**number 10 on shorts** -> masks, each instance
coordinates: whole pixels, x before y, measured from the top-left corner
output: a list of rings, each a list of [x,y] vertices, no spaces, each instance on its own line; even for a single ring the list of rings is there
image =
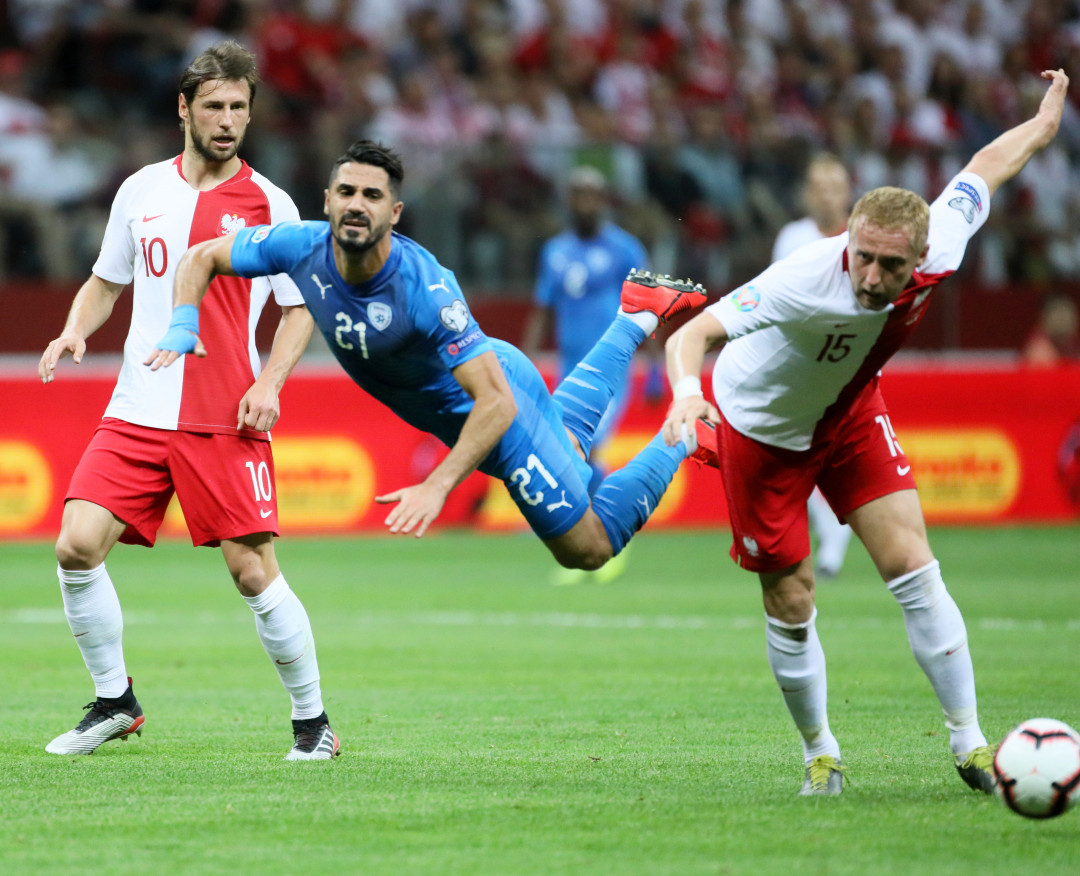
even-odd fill
[[[251,460],[245,463],[252,481],[255,502],[268,501],[272,498],[272,482],[267,463],[263,460],[257,464]]]

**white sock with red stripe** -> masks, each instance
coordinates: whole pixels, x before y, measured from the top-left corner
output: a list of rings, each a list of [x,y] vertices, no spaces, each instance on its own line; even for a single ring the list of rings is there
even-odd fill
[[[901,606],[912,653],[929,680],[941,704],[950,734],[950,747],[954,754],[965,753],[987,743],[978,723],[973,665],[967,643],[966,629],[962,615],[943,582],[938,561],[934,560],[921,568],[890,581],[886,584]]]
[[[58,566],[57,571],[67,621],[87,667],[93,679],[97,697],[116,698],[122,697],[128,686],[128,678],[122,648],[123,618],[117,594],[103,562],[93,570],[66,570]]]
[[[255,615],[257,633],[280,678],[292,701],[292,720],[318,717],[324,710],[315,647],[309,620],[303,605],[280,573],[261,594],[253,597],[243,597]]]
[[[767,616],[766,636],[768,660],[789,711],[802,738],[806,763],[818,755],[830,755],[840,760],[839,744],[829,729],[827,714],[827,687],[825,657],[816,632],[815,621],[817,612],[815,608],[810,620],[800,624],[789,624]]]

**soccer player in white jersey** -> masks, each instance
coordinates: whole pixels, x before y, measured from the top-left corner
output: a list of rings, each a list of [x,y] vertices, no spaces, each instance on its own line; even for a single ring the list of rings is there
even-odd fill
[[[145,716],[134,695],[122,649],[122,611],[104,560],[117,541],[152,546],[174,490],[180,500],[194,545],[219,546],[236,586],[254,613],[257,633],[292,702],[294,744],[286,760],[322,760],[337,755],[339,745],[324,710],[314,643],[307,614],[280,571],[271,539],[278,534],[277,505],[269,431],[280,415],[278,393],[309,340],[313,324],[295,284],[285,275],[249,280],[221,277],[203,318],[220,354],[212,370],[193,358],[168,371],[152,372],[140,365],[171,320],[174,270],[190,245],[252,225],[299,219],[292,199],[237,157],[250,117],[257,78],[254,55],[231,40],[209,48],[194,60],[181,78],[178,103],[185,139],[184,151],[174,159],[146,166],[125,180],[115,197],[99,258],[75,298],[62,334],[48,345],[38,367],[44,384],[53,381],[58,361],[68,354],[81,363],[89,336],[105,322],[126,285],[133,282],[133,314],[120,375],[104,417],[76,469],[67,492],[56,555],[66,618],[95,684],[96,696],[76,728],[53,739],[45,749],[54,754],[89,754],[106,741],[141,733]],[[253,329],[271,291],[283,311],[266,368],[261,371]]]
[[[808,215],[783,225],[773,245],[772,262],[780,261],[804,245],[845,231],[850,208],[851,186],[848,172],[841,160],[831,153],[819,152],[810,159],[806,169],[803,199]],[[809,527],[818,540],[814,568],[817,579],[833,578],[841,571],[852,534],[851,527],[840,522],[819,490],[814,488],[807,505]]]
[[[941,703],[960,777],[976,790],[993,791],[992,754],[978,723],[973,669],[964,622],[930,549],[915,482],[878,387],[878,371],[922,318],[933,286],[957,270],[969,239],[986,220],[992,194],[1056,136],[1069,82],[1060,69],[1041,74],[1051,83],[1036,114],[979,150],[930,207],[917,195],[899,188],[874,189],[856,203],[845,234],[806,245],[691,320],[667,340],[667,365],[675,396],[664,426],[667,442],[696,424],[700,437],[714,423],[718,465],[723,477],[734,538],[731,553],[741,567],[757,572],[763,589],[768,660],[802,739],[806,772],[800,794],[838,794],[843,785],[841,752],[827,718],[825,657],[815,629],[814,579],[805,512],[806,501],[815,483],[858,535],[902,609],[911,649]],[[712,376],[719,412],[702,398],[700,378],[706,351],[722,346]]]

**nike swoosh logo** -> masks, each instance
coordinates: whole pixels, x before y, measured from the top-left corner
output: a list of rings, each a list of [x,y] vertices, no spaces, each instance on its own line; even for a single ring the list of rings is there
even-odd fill
[[[78,638],[86,635],[90,632],[89,631],[85,631],[77,634],[74,634],[74,637]]]
[[[165,215],[166,214],[159,214],[152,216],[147,217],[144,213],[142,220],[144,223],[152,221]]]
[[[945,651],[945,656],[950,656],[963,649],[964,645],[962,645],[950,650]]]
[[[898,475],[902,476],[906,476],[911,470],[911,466],[903,466],[897,465],[897,471]]]
[[[288,665],[294,663],[300,659],[305,655],[301,654],[300,656],[289,661],[285,661],[275,660],[278,665]]]
[[[260,515],[264,520],[268,517],[273,513],[273,509],[264,510],[260,509]]]

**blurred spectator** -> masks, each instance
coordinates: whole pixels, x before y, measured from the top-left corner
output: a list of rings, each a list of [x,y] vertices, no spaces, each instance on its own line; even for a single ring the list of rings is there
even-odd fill
[[[97,201],[116,164],[113,149],[82,134],[82,127],[72,107],[58,102],[48,108],[44,129],[0,137],[0,226],[6,239],[0,249],[0,278],[8,273],[35,275],[62,280],[82,275],[92,266],[108,215],[107,206]]]
[[[682,168],[693,178],[703,197],[703,204],[728,235],[727,246],[720,243],[722,235],[718,225],[715,240],[699,257],[703,256],[707,262],[698,276],[710,286],[726,286],[732,274],[730,250],[731,237],[741,238],[751,232],[749,197],[745,187],[742,165],[732,140],[726,131],[722,111],[715,105],[699,104],[689,114],[689,138],[677,151],[677,158]],[[657,253],[657,263],[666,268]]]
[[[465,213],[467,261],[479,283],[490,288],[526,284],[530,281],[541,241],[555,232],[559,222],[552,208],[554,186],[531,167],[517,147],[504,134],[496,132],[481,146],[466,167],[471,188],[471,202]]]
[[[850,169],[856,194],[887,183],[932,193],[971,150],[1022,119],[1043,66],[1063,66],[1075,82],[1056,144],[1004,197],[977,245],[982,280],[1080,280],[1080,199],[1075,196],[1080,143],[1080,4],[1053,0],[321,0],[6,0],[0,46],[0,153],[20,154],[11,137],[45,129],[44,105],[65,104],[80,120],[76,140],[109,141],[121,165],[133,165],[132,153],[160,147],[175,126],[170,100],[181,68],[199,49],[228,35],[257,48],[265,78],[254,110],[261,119],[250,145],[263,172],[298,197],[303,216],[321,215],[319,169],[357,137],[372,135],[401,149],[410,167],[404,230],[415,229],[448,265],[506,279],[529,246],[509,238],[536,221],[468,228],[477,215],[472,176],[486,177],[477,160],[491,153],[494,179],[519,160],[550,199],[537,214],[554,212],[572,167],[595,165],[609,178],[618,217],[646,237],[659,265],[690,252],[714,283],[740,258],[738,273],[756,273],[768,263],[771,239],[797,203],[800,168],[816,149],[832,149]],[[37,271],[54,262],[38,253],[33,228],[9,224],[9,247],[19,254],[11,270]],[[528,277],[509,292],[525,293]]]
[[[807,243],[836,235],[846,230],[848,217],[852,201],[849,175],[843,163],[834,155],[827,153],[818,153],[808,162],[802,194],[802,200],[806,215],[783,226],[778,234],[772,250],[772,261],[777,261]]]
[[[1064,294],[1051,294],[1043,304],[1037,324],[1025,341],[1022,351],[1022,359],[1025,364],[1036,367],[1048,367],[1065,362],[1080,362],[1080,311],[1074,298]]]

